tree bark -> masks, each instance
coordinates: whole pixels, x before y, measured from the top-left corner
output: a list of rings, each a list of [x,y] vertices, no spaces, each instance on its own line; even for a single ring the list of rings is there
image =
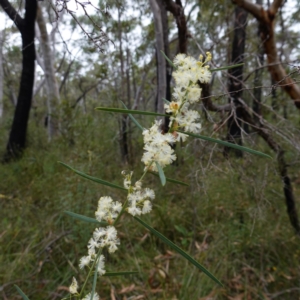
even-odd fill
[[[127,107],[130,108],[131,106],[131,81],[130,66],[132,65],[132,61],[129,48],[127,48],[126,51],[126,80],[127,100]],[[132,162],[133,152],[131,133],[131,123],[128,116],[126,116],[127,124],[127,129],[128,133],[127,140],[128,153],[130,156],[128,155],[128,161],[131,165]]]
[[[47,100],[48,116],[47,114],[47,118],[48,140],[51,141],[55,132],[55,128],[53,120],[53,116],[55,116],[55,110],[56,106],[59,102],[59,97],[60,99],[58,87],[55,76],[53,57],[50,41],[42,11],[41,7],[38,5],[37,12],[37,22],[40,32],[40,44],[42,49],[43,55],[43,63],[46,82]]]
[[[264,64],[264,48],[259,45],[258,47],[257,54],[257,69],[255,70],[254,87],[255,85],[254,93],[253,91],[254,97],[252,107],[255,114],[253,116],[255,120],[257,120],[259,115],[261,115],[261,103],[262,87],[261,89],[262,84],[262,80],[263,68],[260,67]],[[261,25],[258,21],[257,31],[257,35],[259,39],[261,34],[262,28],[261,30]],[[256,0],[257,5],[262,5],[262,0]]]
[[[267,57],[269,67],[268,68],[270,73],[272,77],[275,81],[277,85],[281,87],[294,101],[294,103],[299,110],[300,108],[300,89],[298,85],[288,76],[285,70],[279,60],[275,37],[275,18],[279,8],[284,4],[284,0],[275,0],[266,11],[261,5],[255,4],[248,0],[233,0],[234,3],[243,8],[253,15],[257,19],[260,24],[262,30],[260,35]]]
[[[157,91],[156,104],[155,111],[159,113],[164,113],[164,106],[162,98],[165,98],[166,94],[166,61],[161,52],[159,51],[164,50],[164,38],[162,20],[161,11],[159,6],[156,0],[150,0],[150,6],[153,13],[154,19],[155,34],[156,42],[156,46],[157,68]]]
[[[4,156],[4,162],[7,162],[14,158],[17,158],[25,147],[26,143],[27,124],[28,122],[31,105],[34,81],[35,61],[35,48],[34,41],[35,33],[34,29],[37,7],[37,0],[26,0],[25,5],[25,15],[23,19],[7,0],[0,0],[0,4],[3,9],[15,24],[20,32],[22,40],[22,71],[19,92],[17,104],[14,116],[6,152]]]
[[[0,119],[3,115],[3,97],[4,79],[3,60],[3,52],[4,36],[4,30],[2,31],[0,31]]]
[[[164,1],[166,5],[166,9],[172,13],[176,21],[178,31],[179,47],[179,53],[187,53],[187,41],[188,35],[187,24],[184,12],[184,9],[182,5],[181,0],[176,0],[176,2],[175,2],[171,0],[162,0]]]
[[[238,104],[238,99],[242,94],[242,88],[243,66],[240,66],[229,70],[229,84],[228,88],[229,94],[229,103],[233,103],[234,110],[234,114],[230,117],[227,124],[228,126],[228,131],[227,140],[232,143],[242,145],[241,133],[242,129],[241,114],[240,108]],[[246,36],[247,16],[248,14],[243,8],[237,7],[235,9],[234,36],[232,45],[232,49],[231,60],[232,64],[238,64],[244,62],[244,57]],[[243,152],[239,150],[234,149],[234,153],[239,157],[243,157]],[[228,155],[229,151],[232,151],[233,149],[225,146],[224,150],[224,154]]]
[[[168,15],[166,7],[164,0],[157,0],[158,4],[160,8],[163,32],[163,40],[164,46],[163,50],[166,56],[170,58],[169,41],[169,30],[168,19]],[[165,94],[164,98],[169,101],[171,101],[171,88],[172,70],[171,66],[166,62],[166,71],[165,75],[166,79],[166,87]],[[168,131],[169,127],[170,118],[168,117],[164,117],[163,131],[166,132]],[[163,112],[165,112],[164,109]]]
[[[125,104],[125,88],[126,82],[124,66],[125,65],[123,51],[122,35],[122,31],[121,16],[122,12],[120,8],[118,8],[118,30],[119,36],[118,34],[119,44],[119,50],[121,69],[121,83],[119,99],[121,99]],[[128,114],[123,114],[121,118],[120,125],[120,143],[121,157],[124,164],[128,164],[129,162],[129,155],[128,136],[127,115]]]

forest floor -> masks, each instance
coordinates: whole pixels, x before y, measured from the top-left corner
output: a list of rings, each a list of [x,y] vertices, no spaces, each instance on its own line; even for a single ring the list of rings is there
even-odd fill
[[[121,241],[120,250],[106,257],[106,268],[110,271],[139,271],[137,275],[100,278],[97,290],[102,299],[162,299],[199,300],[228,299],[232,300],[271,299],[300,299],[300,239],[295,235],[287,214],[281,180],[277,171],[276,159],[268,159],[247,154],[242,158],[236,158],[232,155],[227,159],[223,158],[222,147],[199,141],[192,141],[175,149],[178,155],[177,163],[166,168],[166,176],[189,183],[189,187],[168,183],[164,188],[155,176],[149,175],[144,182],[144,186],[153,188],[156,193],[152,212],[142,218],[182,248],[203,265],[223,283],[223,287],[219,286],[142,227],[132,218],[125,216],[118,225],[118,233]],[[64,210],[93,217],[100,196],[110,196],[115,200],[124,201],[125,193],[81,178],[58,163],[60,161],[93,176],[121,185],[123,181],[121,174],[122,169],[134,170],[134,178],[138,179],[142,173],[143,166],[140,161],[142,153],[142,139],[134,130],[130,144],[130,164],[121,163],[116,123],[102,116],[96,123],[91,117],[83,117],[65,133],[50,144],[46,141],[44,129],[30,123],[28,138],[28,147],[21,160],[0,166],[0,294],[3,299],[21,299],[14,287],[16,283],[32,300],[61,299],[68,296],[68,288],[74,275],[81,284],[87,272],[78,268],[79,259],[87,253],[87,244],[96,225],[78,221],[66,215]],[[299,211],[300,205],[300,167],[292,164],[289,168]],[[274,156],[258,138],[257,145],[251,147]],[[1,131],[0,146],[4,150],[7,136]],[[287,152],[287,158],[292,157],[294,152]]]

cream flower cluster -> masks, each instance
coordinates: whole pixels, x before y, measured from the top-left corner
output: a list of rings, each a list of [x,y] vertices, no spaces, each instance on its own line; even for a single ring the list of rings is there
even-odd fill
[[[189,105],[197,102],[200,100],[201,92],[201,88],[199,87],[199,83],[208,83],[211,78],[211,73],[208,66],[203,65],[211,60],[211,54],[207,52],[207,58],[203,63],[203,58],[201,54],[198,61],[192,57],[182,54],[178,54],[173,61],[177,68],[173,75],[175,80],[176,86],[172,95],[174,100],[168,104],[165,104],[165,109],[167,113],[171,113],[170,121],[171,120],[169,127],[175,130],[177,129],[182,129],[187,132],[199,133],[201,129],[201,125],[199,122],[200,116],[198,112],[194,110],[189,110]],[[185,141],[188,136],[177,132],[176,141]]]
[[[97,248],[101,248],[108,247],[109,254],[110,253],[114,253],[117,249],[117,245],[121,244],[120,243],[119,239],[117,237],[117,231],[114,226],[107,226],[106,228],[100,227],[95,229],[93,234],[93,238],[90,239],[88,246],[89,249]]]
[[[96,249],[101,249],[107,246],[109,253],[114,253],[118,249],[117,247],[120,243],[120,242],[117,236],[117,231],[114,226],[108,226],[105,228],[101,227],[94,229],[93,237],[89,240],[88,245],[88,255],[81,258],[79,266],[81,269],[88,265],[96,259]],[[102,255],[100,255],[96,263],[98,266],[97,272],[101,275],[105,274],[105,257]]]
[[[155,121],[152,127],[143,131],[144,147],[145,151],[141,159],[145,166],[145,170],[149,170],[158,171],[157,164],[162,168],[176,160],[176,156],[171,146],[177,141],[186,139],[187,135],[176,131],[183,128],[183,131],[197,133],[201,130],[201,125],[199,122],[200,116],[198,112],[194,110],[190,110],[189,106],[199,101],[201,94],[201,89],[198,83],[208,83],[211,78],[211,73],[208,66],[203,65],[211,60],[211,54],[207,52],[207,57],[204,63],[201,55],[198,61],[191,57],[183,54],[179,54],[175,57],[174,62],[176,69],[173,75],[176,83],[173,94],[173,101],[165,105],[166,112],[170,114],[170,133],[163,133],[161,129],[162,121]],[[117,231],[113,224],[125,210],[130,214],[134,216],[149,213],[152,209],[152,202],[155,198],[155,194],[153,190],[149,188],[142,188],[142,184],[141,179],[132,185],[131,180],[133,172],[121,171],[124,178],[124,186],[128,191],[127,199],[124,205],[108,196],[104,196],[99,199],[95,217],[100,222],[106,221],[109,225],[106,227],[100,227],[95,229],[92,237],[88,243],[88,255],[81,257],[79,265],[81,269],[93,263],[97,266],[96,270],[100,276],[105,274],[105,257],[101,254],[101,250],[107,246],[109,253],[114,253],[118,248],[120,241],[117,235]],[[78,284],[74,277],[69,288],[71,294],[77,295]],[[88,293],[82,300],[86,300],[90,299],[92,293]],[[96,300],[100,299],[97,292],[92,299]]]
[[[132,187],[131,183],[131,178],[133,174],[133,172],[131,172],[127,173],[126,171],[122,171],[122,175],[124,176],[124,187],[129,190],[129,193],[127,197],[127,204],[128,202],[127,211],[128,213],[134,216],[149,213],[152,209],[152,205],[151,200],[155,199],[155,194],[153,190],[149,188],[142,189],[142,183],[141,181],[137,181]]]
[[[122,203],[121,203],[117,201],[113,202],[112,198],[107,196],[104,196],[99,199],[98,203],[98,207],[95,213],[96,219],[100,222],[104,220],[110,223],[117,217],[120,212],[122,208]]]
[[[175,137],[170,133],[162,134],[160,127],[162,122],[160,119],[159,121],[155,121],[154,125],[149,129],[143,131],[144,141],[144,149],[145,151],[142,157],[141,161],[145,164],[146,168],[148,168],[153,171],[158,171],[155,162],[157,162],[162,168],[176,160],[176,156],[173,149],[171,148],[171,144],[175,143]]]
[[[131,185],[131,178],[133,174],[133,171],[130,171],[128,174],[128,172],[124,170],[120,173],[123,175],[124,179],[124,187],[127,189],[129,189]]]
[[[81,300],[91,300],[91,293],[89,293]],[[99,300],[100,298],[98,294],[96,293],[94,293],[94,295],[92,299],[93,300]]]
[[[177,68],[173,75],[177,86],[183,87],[187,87],[191,85],[191,82],[194,86],[199,80],[202,83],[208,83],[211,78],[211,73],[208,65],[204,66],[207,62],[211,61],[212,56],[210,52],[207,52],[205,61],[203,61],[203,57],[201,54],[198,61],[194,58],[190,56],[186,56],[185,54],[179,54],[174,58],[173,63]]]
[[[106,228],[102,227],[97,228],[94,230],[93,237],[89,240],[88,245],[88,255],[81,258],[79,266],[81,269],[88,265],[96,259],[96,249],[101,249],[107,246],[109,253],[114,253],[117,249],[117,245],[121,244],[117,236],[117,231],[114,226],[107,226]],[[117,201],[114,202],[111,197],[105,196],[99,199],[98,203],[98,207],[95,213],[96,219],[100,222],[104,220],[111,224],[115,218],[116,219],[122,208],[122,204]],[[101,254],[97,262],[99,275],[105,274],[105,262],[104,264],[105,257]]]
[[[148,188],[143,189],[140,187],[128,195],[128,213],[134,216],[149,213],[152,209],[152,205],[151,200],[155,199],[155,194],[153,190]]]
[[[73,277],[72,282],[69,288],[69,292],[72,294],[77,294],[78,292],[78,285],[77,281],[75,277]]]
[[[69,292],[72,294],[77,295],[79,294],[77,290],[78,289],[78,285],[77,280],[73,277],[72,283],[71,284],[69,288]],[[97,292],[95,292],[93,298],[91,298],[92,294],[91,292],[89,293],[83,298],[81,299],[84,300],[100,300],[100,298]]]
[[[80,294],[78,292],[78,285],[77,281],[75,277],[73,277],[72,282],[69,288],[70,295],[71,294],[76,295]],[[91,294],[92,293],[88,293],[84,298],[81,299],[83,300],[91,300]],[[94,300],[98,300],[100,299],[99,295],[95,292],[93,297],[92,299]]]
[[[104,227],[95,228],[92,238],[88,241],[88,255],[81,257],[79,265],[80,269],[90,265],[94,261],[97,266],[97,272],[101,275],[105,274],[105,257],[101,254],[97,259],[97,252],[107,246],[109,253],[114,253],[118,248],[120,241],[117,235],[117,231],[115,227],[111,225]],[[152,205],[151,200],[155,199],[155,194],[153,190],[149,188],[142,189],[142,181],[137,181],[133,187],[131,184],[131,179],[133,172],[122,171],[122,175],[124,176],[124,187],[128,189],[128,193],[126,205],[128,213],[134,216],[149,213],[152,209]],[[97,209],[95,213],[96,219],[100,222],[107,221],[110,225],[118,217],[122,210],[123,206],[121,202],[115,201],[109,196],[104,196],[99,199]],[[70,292],[74,294],[77,293],[77,283],[74,279],[70,287]]]

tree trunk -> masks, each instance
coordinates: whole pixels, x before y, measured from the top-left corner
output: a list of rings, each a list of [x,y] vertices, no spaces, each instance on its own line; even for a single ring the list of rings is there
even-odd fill
[[[22,43],[22,71],[19,92],[18,99],[10,134],[5,155],[4,156],[4,162],[7,162],[14,158],[17,158],[25,147],[26,143],[26,138],[27,126],[31,105],[34,81],[35,61],[35,48],[34,41],[35,33],[34,29],[37,7],[37,0],[26,0],[25,5],[25,15],[23,19],[20,16],[7,0],[0,0],[0,4],[9,17],[11,18],[21,33]]]
[[[254,87],[255,85],[254,93],[253,91],[254,97],[252,107],[255,114],[254,117],[255,121],[256,120],[258,119],[258,115],[261,115],[261,103],[262,87],[261,89],[262,83],[262,78],[263,70],[262,66],[264,63],[264,48],[260,46],[258,47],[257,56],[257,69],[255,70]],[[260,37],[262,29],[260,23],[258,23],[257,34],[260,39]],[[256,3],[260,5],[262,4],[262,0],[257,0]]]
[[[127,99],[127,106],[130,110],[131,106],[131,85],[130,66],[132,65],[132,61],[129,48],[127,48],[126,51],[126,79]],[[127,115],[127,124],[128,130],[127,128],[128,133],[127,137],[128,153],[128,163],[132,164],[133,150],[133,149],[131,141],[131,119],[130,121]]]
[[[241,83],[243,76],[243,66],[240,66],[229,70],[229,84],[228,88],[229,94],[229,102],[233,103],[234,110],[234,114],[230,117],[227,124],[228,126],[228,131],[227,140],[232,143],[236,143],[242,146],[241,132],[242,128],[242,124],[241,119],[242,115],[238,104],[238,100],[242,94],[242,83]],[[245,45],[246,35],[247,17],[248,13],[243,9],[237,6],[235,9],[234,36],[232,46],[232,51],[231,60],[232,64],[237,64],[242,63],[244,59]],[[237,157],[242,157],[243,152],[239,150],[233,150]],[[233,149],[225,146],[224,153],[227,155]]]
[[[186,17],[185,19],[184,9],[182,5],[181,0],[176,0],[176,2],[175,2],[171,0],[162,0],[164,1],[166,5],[166,9],[172,13],[176,21],[178,31],[178,35],[179,45],[178,43],[179,49],[179,53],[187,53],[187,41],[188,35]]]
[[[123,163],[128,164],[129,160],[128,138],[127,118],[127,114],[123,114],[121,118],[120,127],[120,144],[121,156]],[[119,34],[118,39],[119,37],[119,49],[121,68],[121,86],[119,90],[120,92],[119,99],[125,102],[125,87],[126,83],[124,67],[124,57],[123,53],[122,34],[121,14],[121,10],[122,9],[118,8],[118,28]]]
[[[3,95],[4,79],[3,62],[3,52],[4,36],[4,30],[2,31],[0,31],[0,119],[3,115]]]
[[[159,51],[164,50],[164,40],[162,20],[161,11],[159,6],[156,0],[150,0],[150,6],[153,13],[154,19],[155,34],[156,44],[157,69],[157,95],[156,99],[155,111],[159,113],[164,113],[164,104],[162,98],[165,98],[166,94],[166,61],[161,52]]]
[[[298,85],[288,76],[285,70],[279,60],[277,52],[278,52],[275,39],[275,18],[278,10],[283,4],[285,0],[275,0],[266,11],[261,5],[255,4],[248,0],[233,0],[234,3],[243,8],[253,15],[260,23],[262,30],[261,35],[261,39],[264,46],[268,61],[268,69],[276,83],[276,85],[280,86],[294,101],[294,103],[299,110],[300,108],[300,89]]]
[[[53,57],[49,36],[47,32],[46,26],[41,7],[38,5],[37,14],[37,22],[40,32],[40,44],[42,49],[43,55],[43,63],[46,82],[47,100],[48,116],[47,114],[47,118],[48,140],[51,141],[55,131],[54,121],[55,115],[56,117],[55,110],[56,106],[59,102],[59,94],[58,87],[55,76]]]
[[[163,50],[166,56],[172,59],[170,56],[169,43],[169,32],[168,19],[168,15],[165,2],[162,0],[158,0],[158,4],[160,8],[163,32],[163,40],[164,46]],[[172,70],[171,66],[166,62],[166,75],[165,73],[166,81],[166,87],[165,94],[164,98],[168,100],[169,101],[171,101],[171,88]],[[166,132],[168,131],[169,127],[170,118],[169,117],[165,117],[163,127],[163,131]],[[165,112],[164,109],[163,112]]]

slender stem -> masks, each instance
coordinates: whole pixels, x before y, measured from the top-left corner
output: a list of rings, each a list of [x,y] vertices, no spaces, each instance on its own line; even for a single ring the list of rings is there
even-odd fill
[[[97,254],[96,259],[94,260],[92,265],[87,276],[82,288],[80,293],[79,296],[82,297],[82,295],[88,280],[91,275],[93,269],[96,263],[102,252],[102,248]]]
[[[139,180],[139,181],[143,181],[142,180],[146,174],[149,170],[154,161],[151,161],[151,162],[148,166],[144,172],[142,176]]]
[[[128,199],[127,197],[125,202],[119,214],[115,220],[112,225],[115,226],[116,226],[120,219],[120,218],[124,212],[127,207]]]

